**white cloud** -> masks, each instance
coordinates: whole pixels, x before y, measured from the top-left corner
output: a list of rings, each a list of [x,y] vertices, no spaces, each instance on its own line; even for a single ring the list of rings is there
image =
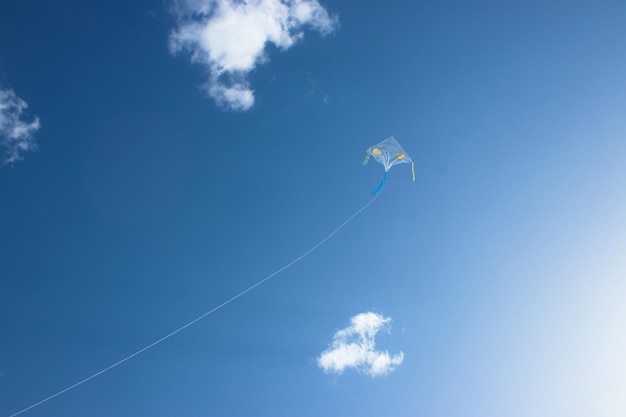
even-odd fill
[[[219,83],[214,83],[208,87],[208,92],[216,101],[220,105],[226,106],[234,110],[248,110],[254,103],[254,96],[252,91],[245,84],[236,84],[231,87],[227,87]]]
[[[365,312],[351,318],[351,325],[335,333],[331,346],[318,357],[317,363],[325,372],[341,374],[347,368],[354,368],[359,371],[374,377],[384,375],[392,371],[403,362],[404,356],[402,352],[392,356],[386,351],[376,351],[375,346],[375,336],[380,330],[387,329],[391,319],[372,312]]]
[[[26,102],[16,96],[12,90],[0,90],[0,147],[4,149],[5,154],[0,162],[3,164],[10,164],[21,159],[23,152],[35,150],[37,147],[33,134],[40,128],[39,120],[35,117],[32,122],[26,122],[22,120],[22,114],[28,106]]]
[[[218,104],[236,110],[248,110],[254,103],[254,94],[247,81],[247,75],[259,64],[267,60],[265,49],[267,44],[272,44],[285,51],[303,37],[303,29],[308,26],[324,34],[332,32],[337,25],[337,19],[330,16],[317,0],[178,0],[174,5],[173,11],[177,19],[177,27],[170,35],[170,50],[174,53],[184,52],[189,53],[191,61],[203,65],[209,73],[206,91]]]

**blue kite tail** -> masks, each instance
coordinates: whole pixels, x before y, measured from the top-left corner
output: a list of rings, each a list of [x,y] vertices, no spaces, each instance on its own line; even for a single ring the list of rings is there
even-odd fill
[[[382,180],[378,187],[372,193],[372,195],[377,195],[382,189],[386,183],[388,174],[387,171],[386,171]]]

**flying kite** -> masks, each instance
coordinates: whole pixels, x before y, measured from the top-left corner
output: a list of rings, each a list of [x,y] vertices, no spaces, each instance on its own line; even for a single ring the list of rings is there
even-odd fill
[[[410,156],[406,153],[396,139],[392,136],[373,146],[366,150],[366,153],[363,165],[367,164],[371,156],[385,167],[385,172],[382,180],[378,187],[371,194],[376,195],[380,192],[387,181],[388,172],[392,166],[404,163],[411,163],[412,175],[413,182],[415,179],[414,163]]]
[[[313,252],[336,234],[345,226],[374,202],[386,182],[389,169],[395,165],[405,163],[412,163],[413,182],[415,179],[414,162],[393,137],[389,137],[376,145],[367,149],[363,165],[367,164],[371,156],[385,167],[385,173],[382,181],[376,190],[372,193],[374,197],[367,203],[353,214],[328,235],[311,248],[284,266],[257,282],[201,315],[181,326],[133,353],[73,384],[9,416],[14,417],[51,400],[113,369],[170,338],[230,303],[236,300],[292,266]]]

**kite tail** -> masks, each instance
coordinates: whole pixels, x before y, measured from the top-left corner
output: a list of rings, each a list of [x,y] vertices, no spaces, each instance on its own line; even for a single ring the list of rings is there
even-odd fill
[[[385,171],[384,176],[381,182],[377,188],[372,193],[372,195],[376,195],[380,192],[387,181],[388,174],[387,171]]]
[[[412,168],[411,166],[412,172],[412,180],[415,181],[415,177],[414,162],[412,162]]]
[[[366,165],[368,162],[370,157],[370,153],[368,152],[366,152],[365,158],[362,163],[362,165]]]

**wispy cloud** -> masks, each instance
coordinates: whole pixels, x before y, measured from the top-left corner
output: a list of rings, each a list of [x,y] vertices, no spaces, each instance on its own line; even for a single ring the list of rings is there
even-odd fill
[[[174,53],[185,52],[189,54],[191,61],[202,65],[207,69],[209,78],[206,85],[206,91],[219,105],[235,110],[247,110],[254,105],[254,95],[246,76],[259,64],[267,61],[266,44],[273,44],[280,49],[286,50],[303,37],[304,27],[310,27],[325,35],[331,32],[337,27],[337,19],[330,16],[317,0],[179,0],[174,3],[173,11],[177,21],[177,27],[170,35],[170,50]]]
[[[21,159],[24,152],[35,150],[37,147],[34,137],[34,133],[40,128],[39,120],[35,117],[33,121],[27,122],[22,119],[22,114],[28,106],[26,102],[20,98],[11,90],[0,90],[0,146],[5,151],[1,161],[2,164],[10,164]]]
[[[341,374],[346,368],[352,368],[374,377],[384,375],[392,371],[403,362],[404,356],[402,352],[392,356],[386,351],[376,351],[375,346],[375,336],[381,330],[388,330],[391,319],[372,312],[365,312],[351,318],[351,325],[335,333],[331,346],[319,356],[317,360],[318,366],[328,373],[334,373]]]

